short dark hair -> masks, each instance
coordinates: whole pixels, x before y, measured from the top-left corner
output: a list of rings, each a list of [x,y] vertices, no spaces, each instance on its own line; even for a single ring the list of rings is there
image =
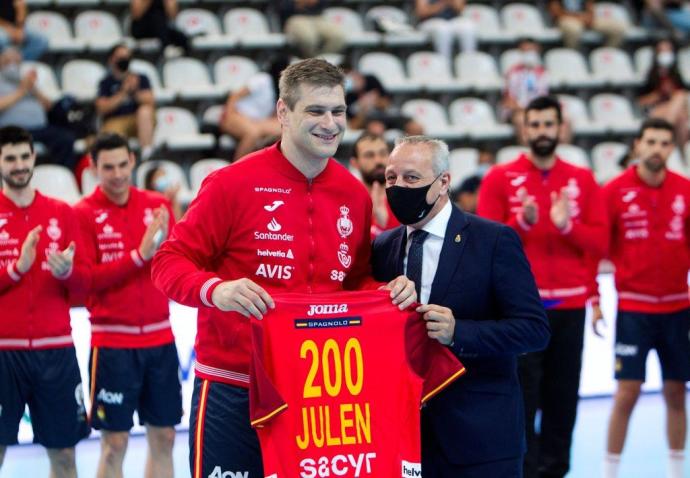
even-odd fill
[[[352,147],[351,155],[354,157],[358,157],[358,147],[361,142],[366,141],[373,141],[380,140],[384,142],[388,146],[387,142],[383,136],[365,131],[360,135],[354,143]]]
[[[120,42],[121,43],[117,43],[111,47],[108,51],[107,56],[108,61],[110,61],[114,53],[120,48],[127,48],[129,51],[129,47],[126,43]]]
[[[91,148],[91,155],[94,166],[97,162],[99,153],[104,150],[112,150],[124,147],[127,149],[128,155],[131,151],[127,139],[120,135],[115,133],[102,133],[98,135]]]
[[[560,103],[557,99],[552,96],[539,96],[528,103],[524,113],[525,121],[529,112],[529,111],[533,110],[537,111],[541,111],[549,109],[555,109],[557,114],[557,119],[559,124],[562,123],[562,113]]]
[[[660,129],[669,131],[671,134],[673,139],[675,140],[675,131],[673,125],[666,120],[661,118],[648,118],[643,121],[637,134],[635,139],[641,139],[644,134],[645,130],[650,129]]]
[[[0,151],[6,144],[14,145],[28,143],[31,151],[33,154],[34,150],[33,137],[29,131],[23,128],[16,126],[6,126],[1,128],[0,129]]]

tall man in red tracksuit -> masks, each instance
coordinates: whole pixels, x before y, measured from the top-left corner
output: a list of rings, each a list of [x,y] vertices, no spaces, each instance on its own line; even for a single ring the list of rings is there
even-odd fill
[[[647,355],[650,349],[656,349],[662,369],[663,391],[667,412],[667,438],[670,449],[666,477],[682,478],[686,430],[685,382],[690,381],[690,305],[687,279],[690,266],[690,180],[666,169],[666,163],[675,147],[673,126],[662,119],[648,119],[643,124],[634,144],[635,154],[639,161],[605,186],[603,190],[610,222],[610,258],[615,266],[615,281],[618,294],[618,309],[616,325],[615,374],[618,384],[608,430],[607,454],[604,465],[604,478],[616,478],[628,424],[644,380]]]
[[[264,478],[258,439],[250,426],[248,404],[250,342],[250,317],[260,318],[274,305],[270,292],[331,292],[371,285],[369,274],[371,201],[364,186],[332,158],[341,140],[346,124],[343,74],[324,60],[308,59],[289,66],[280,76],[277,114],[283,130],[279,143],[245,157],[231,166],[215,172],[205,180],[197,197],[153,260],[153,282],[175,301],[199,308],[196,347],[195,383],[190,428],[190,464],[194,478],[232,474],[254,478]],[[387,284],[394,302],[403,308],[416,299],[413,282],[401,276]]]
[[[595,268],[592,264],[606,252],[606,219],[600,200],[600,191],[590,171],[567,163],[555,154],[562,122],[560,106],[557,100],[549,97],[539,97],[529,103],[525,111],[525,135],[531,151],[510,163],[494,167],[484,179],[479,197],[478,214],[514,227],[521,237],[543,301],[546,307],[552,333],[550,344],[545,351],[524,355],[519,364],[525,402],[528,451],[525,456],[524,477],[563,477],[569,469],[571,439],[576,415],[583,343],[586,300],[592,287]],[[535,434],[534,425],[537,408],[542,410],[540,437]]]
[[[96,478],[122,477],[122,466],[135,409],[146,430],[149,447],[145,472],[146,478],[173,477],[172,449],[175,435],[174,425],[180,422],[182,412],[179,361],[170,324],[168,298],[153,286],[150,276],[150,260],[173,223],[171,206],[168,200],[158,193],[137,189],[130,184],[135,161],[126,139],[116,134],[104,133],[97,138],[92,148],[92,160],[99,182],[95,191],[76,205],[84,242],[84,247],[92,277],[92,285],[87,301],[92,323],[90,369],[91,425],[101,431],[101,454]]]
[[[0,467],[7,446],[17,443],[18,426],[28,403],[35,441],[47,448],[52,478],[71,478],[76,477],[74,445],[89,434],[84,404],[81,378],[71,334],[69,307],[71,293],[80,294],[89,286],[75,214],[70,206],[61,201],[44,196],[29,185],[36,159],[31,135],[21,128],[10,126],[0,129],[0,174],[2,178],[2,191],[0,195],[0,317]]]

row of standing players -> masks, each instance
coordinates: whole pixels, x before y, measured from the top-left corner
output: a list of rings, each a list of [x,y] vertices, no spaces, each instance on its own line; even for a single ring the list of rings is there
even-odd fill
[[[121,467],[134,408],[147,428],[149,448],[146,476],[172,476],[173,426],[182,416],[176,359],[165,296],[199,309],[196,374],[190,426],[190,464],[193,476],[209,476],[217,469],[263,477],[257,440],[249,425],[247,405],[247,318],[262,315],[272,304],[269,291],[329,292],[375,286],[369,275],[371,199],[362,186],[332,160],[345,124],[342,74],[322,61],[307,60],[289,67],[281,76],[278,114],[283,130],[281,142],[212,175],[160,251],[152,257],[172,226],[169,205],[160,197],[129,186],[133,159],[124,141],[112,135],[100,138],[93,153],[101,186],[73,210],[29,187],[33,157],[30,140],[15,129],[4,130],[0,144],[3,185],[0,213],[4,266],[0,278],[0,301],[9,320],[0,321],[0,362],[3,384],[0,447],[16,443],[17,426],[25,403],[29,403],[36,440],[47,448],[55,476],[75,476],[73,445],[89,432],[69,329],[69,301],[91,290],[85,299],[92,317],[91,396],[90,424],[104,430],[98,476],[115,476]],[[575,418],[586,299],[594,289],[595,265],[606,251],[618,267],[617,282],[626,316],[629,347],[617,347],[620,385],[611,430],[609,463],[621,449],[628,416],[644,374],[643,356],[651,346],[670,354],[662,360],[668,409],[683,419],[668,423],[676,466],[684,443],[684,393],[679,404],[676,391],[687,379],[687,343],[664,343],[671,337],[688,337],[687,281],[675,281],[678,269],[687,273],[688,182],[663,168],[673,144],[671,129],[658,122],[644,128],[636,144],[641,162],[601,192],[588,172],[565,164],[553,155],[561,122],[558,104],[542,97],[525,112],[532,153],[490,172],[482,186],[479,212],[512,228],[482,220],[453,208],[446,227],[461,227],[467,254],[456,258],[463,273],[480,269],[472,278],[483,288],[462,299],[434,292],[433,276],[422,274],[420,301],[439,300],[425,312],[430,336],[449,346],[468,366],[469,374],[443,394],[451,398],[425,412],[423,467],[426,477],[521,476],[523,467],[524,427],[515,358],[521,354],[522,380],[529,424],[538,405],[542,410],[541,446],[529,425],[525,476],[564,476],[569,466],[570,437]],[[427,228],[449,208],[447,150],[441,142],[422,138],[404,141],[391,153],[385,175],[388,189],[407,190],[390,203],[391,213],[410,226],[382,234],[373,245],[374,278],[388,279],[394,301],[404,308],[414,296],[413,288],[385,258],[393,235],[407,233]],[[289,240],[300,267],[268,276],[258,248],[283,249]],[[357,232],[346,246],[354,258],[343,275],[336,259],[342,240],[322,234],[345,214]],[[536,278],[549,320],[534,303],[537,291],[518,239],[519,233]],[[258,233],[277,221],[294,235]],[[480,315],[466,313],[467,303],[488,301]],[[478,405],[471,414],[454,409],[454,401]],[[517,402],[520,415],[507,419],[503,412]],[[685,334],[667,332],[669,326],[684,328]],[[486,393],[506,395],[489,403]],[[453,237],[445,234],[442,257]],[[485,264],[471,262],[473,256],[489,259]],[[441,263],[438,251],[426,260]],[[439,414],[445,428],[430,413]]]

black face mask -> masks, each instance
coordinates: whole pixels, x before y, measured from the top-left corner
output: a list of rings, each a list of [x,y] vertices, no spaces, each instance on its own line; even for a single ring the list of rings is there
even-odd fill
[[[388,202],[392,212],[401,224],[408,225],[418,223],[427,216],[434,206],[440,195],[436,198],[432,204],[426,203],[426,196],[433,183],[441,176],[439,175],[429,184],[425,186],[412,188],[413,187],[391,186],[386,189],[386,194]]]
[[[122,59],[118,59],[115,63],[115,65],[119,71],[125,73],[123,72],[129,71],[128,70],[130,63],[130,58],[120,58]]]

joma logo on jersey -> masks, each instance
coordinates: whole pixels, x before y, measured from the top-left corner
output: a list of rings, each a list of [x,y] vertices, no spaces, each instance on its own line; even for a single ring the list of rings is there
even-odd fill
[[[101,389],[98,394],[97,397],[98,400],[107,404],[116,405],[122,405],[124,397],[123,393],[117,392],[110,392],[105,389]]]
[[[341,317],[343,318],[325,319],[298,319],[294,320],[295,328],[302,329],[334,328],[339,327],[359,326],[363,323],[361,317]]]
[[[227,471],[223,472],[220,466],[216,466],[208,477],[209,478],[249,478],[249,471],[241,471],[235,472]]]
[[[335,314],[344,313],[348,312],[348,308],[347,304],[320,304],[318,305],[310,305],[307,314],[308,316],[321,315],[328,315]]]

